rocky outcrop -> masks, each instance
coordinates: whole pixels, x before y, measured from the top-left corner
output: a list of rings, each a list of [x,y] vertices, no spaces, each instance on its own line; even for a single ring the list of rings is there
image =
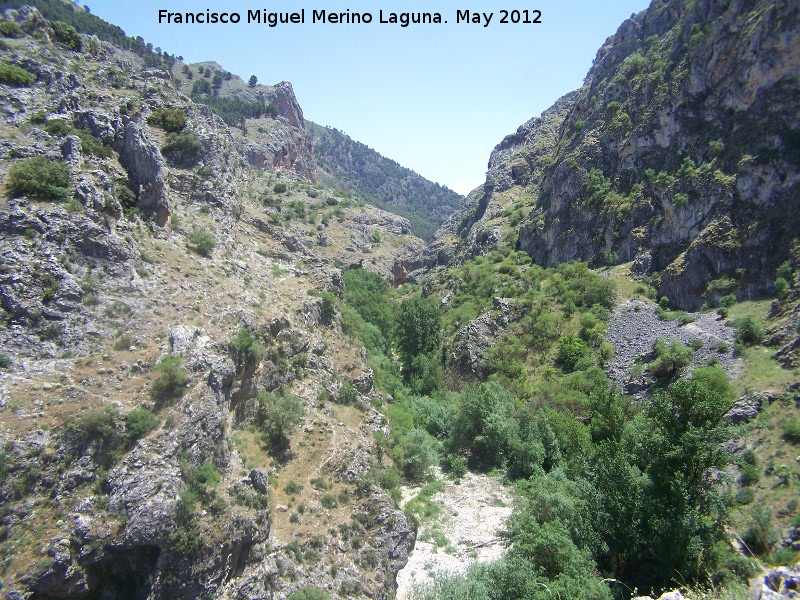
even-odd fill
[[[705,0],[687,4],[675,0],[657,3],[626,21],[599,51],[582,89],[562,98],[540,118],[529,121],[494,149],[485,185],[472,193],[460,215],[445,226],[425,255],[428,267],[490,250],[498,236],[513,240],[539,264],[549,266],[576,259],[597,264],[628,261],[647,252],[646,274],[654,276],[659,292],[680,308],[697,308],[730,292],[742,299],[772,292],[776,267],[785,260],[798,228],[796,200],[800,174],[798,170],[796,97],[800,97],[800,27],[794,2],[720,3]],[[515,213],[524,215],[517,227]]]

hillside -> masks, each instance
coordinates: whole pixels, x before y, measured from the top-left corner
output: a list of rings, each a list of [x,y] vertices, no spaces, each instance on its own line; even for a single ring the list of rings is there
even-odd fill
[[[504,139],[492,153],[487,181],[450,215],[427,247],[410,220],[380,207],[434,221],[456,207],[457,199],[343,135],[308,123],[290,84],[248,82],[212,61],[189,65],[62,0],[36,0],[37,8],[5,9],[0,25],[0,596],[17,599],[264,600],[388,599],[415,598],[626,600],[676,589],[667,599],[787,598],[800,584],[800,461],[800,245],[797,238],[798,8],[796,1],[655,0],[602,46],[584,85]],[[768,568],[796,565],[770,576]]]
[[[463,197],[447,188],[427,180],[416,173],[383,156],[363,144],[353,140],[338,130],[309,123],[309,132],[314,144],[315,156],[321,175],[331,178],[332,183],[351,189],[371,204],[404,217],[410,221],[412,233],[428,242],[442,222],[462,204]]]

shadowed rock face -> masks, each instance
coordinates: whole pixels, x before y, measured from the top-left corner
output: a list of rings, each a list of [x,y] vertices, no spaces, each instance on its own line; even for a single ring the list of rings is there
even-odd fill
[[[659,2],[624,23],[600,50],[582,88],[558,101],[553,107],[506,138],[492,153],[486,184],[471,194],[465,208],[444,227],[426,254],[428,266],[484,252],[494,247],[493,238],[518,235],[518,246],[539,264],[552,266],[572,259],[602,264],[612,252],[618,262],[647,255],[647,274],[655,274],[659,292],[681,308],[696,308],[729,292],[743,298],[771,292],[777,266],[786,260],[800,225],[797,200],[800,189],[800,123],[797,109],[800,96],[800,27],[797,1],[719,3],[700,0],[687,9],[682,1]],[[510,223],[504,211],[510,197],[528,212],[519,226]]]

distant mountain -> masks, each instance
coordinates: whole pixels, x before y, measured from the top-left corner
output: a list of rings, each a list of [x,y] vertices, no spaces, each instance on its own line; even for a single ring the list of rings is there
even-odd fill
[[[325,180],[325,175],[334,178],[339,183],[351,187],[366,201],[378,207],[410,219],[412,233],[428,242],[442,222],[459,207],[465,197],[445,187],[430,181],[335,129],[323,127],[307,121],[307,128],[313,140],[315,157],[320,170],[320,178]]]

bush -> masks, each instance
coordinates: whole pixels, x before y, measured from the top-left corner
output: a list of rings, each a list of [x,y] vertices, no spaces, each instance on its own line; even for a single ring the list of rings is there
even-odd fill
[[[184,111],[179,109],[174,109],[162,108],[155,111],[147,117],[147,122],[152,126],[157,127],[169,133],[177,133],[183,130],[186,124],[186,115]]]
[[[17,38],[22,36],[23,32],[20,26],[16,22],[7,20],[0,22],[0,36],[8,38]]]
[[[755,491],[750,487],[745,487],[737,492],[734,497],[737,504],[742,505],[746,505],[752,503],[755,498]]]
[[[121,337],[116,340],[113,346],[114,350],[117,351],[129,350],[133,344],[133,339],[131,335],[127,334],[123,334]]]
[[[234,359],[237,365],[237,374],[248,370],[252,370],[258,363],[264,355],[264,350],[260,343],[256,340],[246,328],[241,328],[234,339],[231,342],[231,348]]]
[[[740,475],[739,482],[744,487],[748,487],[757,484],[761,478],[761,470],[759,466],[754,464],[748,464],[746,463],[740,467]]]
[[[189,235],[188,239],[191,249],[198,254],[204,257],[209,257],[216,244],[214,236],[210,233],[203,229],[194,229]]]
[[[736,327],[736,335],[739,342],[747,346],[757,345],[763,340],[764,332],[763,328],[760,322],[756,317],[748,316],[740,320]]]
[[[257,426],[263,433],[262,440],[280,451],[289,447],[289,437],[305,415],[305,408],[298,397],[290,394],[276,395],[265,391],[258,394],[257,399],[258,403],[256,421]]]
[[[154,413],[143,407],[137,407],[128,413],[124,419],[128,444],[132,445],[139,439],[145,436],[158,425],[158,419]]]
[[[783,439],[793,444],[800,444],[800,421],[796,417],[786,422],[783,429],[782,436]]]
[[[329,600],[330,596],[325,590],[317,587],[308,587],[294,592],[287,597],[287,600]]]
[[[276,193],[285,193],[287,190],[287,184],[283,183],[276,183],[273,187],[273,192]]]
[[[36,76],[23,68],[17,66],[4,63],[0,63],[0,82],[16,87],[24,87],[32,85],[36,80]]]
[[[336,498],[333,494],[328,493],[328,494],[323,495],[320,501],[321,505],[325,508],[330,509],[336,508],[338,506],[338,502]]]
[[[788,292],[789,288],[789,284],[785,278],[777,277],[774,283],[776,294],[778,298],[783,298]]]
[[[168,134],[165,142],[161,149],[162,153],[166,159],[176,166],[190,168],[197,164],[204,149],[202,141],[194,131],[182,131],[181,132]]]
[[[559,338],[558,347],[557,363],[567,372],[571,372],[575,370],[583,360],[589,357],[590,353],[588,346],[578,338],[570,334]]]
[[[51,25],[55,39],[65,48],[71,50],[80,50],[82,46],[80,35],[78,33],[75,28],[67,23],[59,21],[52,21]]]
[[[185,391],[185,385],[188,379],[186,371],[182,369],[182,362],[179,356],[173,355],[169,355],[156,365],[155,370],[162,374],[153,382],[151,390],[151,397],[155,400],[160,401],[164,401],[181,397]]]
[[[10,367],[11,361],[10,357],[6,354],[4,353],[0,353],[0,369],[7,369]]]
[[[9,170],[7,181],[7,187],[12,198],[27,195],[37,198],[63,201],[68,199],[70,192],[68,188],[70,181],[70,175],[68,167],[62,163],[54,161],[44,157],[34,157],[22,161],[13,165]]]
[[[666,339],[662,337],[655,342],[653,348],[656,356],[656,360],[649,364],[649,368],[652,373],[659,377],[672,377],[678,370],[691,364],[694,354],[694,350],[686,346],[678,339],[672,339],[668,345]]]

